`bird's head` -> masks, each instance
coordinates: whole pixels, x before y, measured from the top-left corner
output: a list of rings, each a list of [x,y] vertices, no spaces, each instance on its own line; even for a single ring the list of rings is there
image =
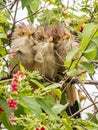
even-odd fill
[[[16,38],[14,39],[19,38],[21,38],[26,36],[30,37],[31,35],[33,37],[35,32],[35,28],[33,27],[31,23],[30,23],[27,25],[23,23],[22,23],[19,25],[18,26],[15,30],[13,34],[13,39]]]
[[[70,32],[63,26],[65,25],[61,23],[57,23],[53,29],[52,34],[53,32],[53,39],[54,43],[60,43],[65,40],[68,40],[71,36]]]

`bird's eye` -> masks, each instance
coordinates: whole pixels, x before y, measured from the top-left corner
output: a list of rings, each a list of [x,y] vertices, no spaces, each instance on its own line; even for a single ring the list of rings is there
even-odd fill
[[[35,34],[33,32],[31,36],[34,37]]]
[[[17,49],[17,54],[23,54],[22,51],[18,50]]]
[[[24,31],[23,33],[22,31],[22,36],[25,35]]]

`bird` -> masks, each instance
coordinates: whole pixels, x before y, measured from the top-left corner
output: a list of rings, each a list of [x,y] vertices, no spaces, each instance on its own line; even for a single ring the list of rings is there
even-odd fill
[[[11,46],[10,50],[14,52],[15,53],[15,57],[17,60],[17,62],[11,62],[9,65],[9,69],[11,74],[13,74],[17,72],[20,68],[19,69],[19,64],[21,64],[27,70],[31,72],[34,71],[39,71],[40,75],[54,81],[56,79],[58,72],[64,73],[62,72],[67,68],[64,66],[64,62],[66,59],[66,57],[69,52],[74,49],[78,49],[80,46],[79,42],[76,41],[74,36],[65,28],[64,24],[60,23],[56,23],[55,25],[44,24],[41,26],[36,28],[30,23],[27,25],[23,23],[21,23],[16,27],[12,37]],[[74,107],[74,105],[78,105],[77,102],[75,103],[76,99],[78,98],[73,95],[76,95],[75,88],[74,86],[72,87],[71,88],[69,84],[69,87],[67,87],[66,92],[68,95],[68,101],[70,105],[68,106]],[[73,101],[71,97],[75,97]],[[74,57],[77,58],[78,56]]]
[[[66,61],[66,57],[69,52],[74,49],[78,49],[80,46],[79,42],[76,41],[74,36],[65,28],[64,24],[60,23],[56,23],[56,24],[53,29],[53,38],[54,46],[55,50],[56,62],[58,65],[58,70],[60,70],[62,72],[66,69],[64,65],[64,61]]]
[[[50,41],[50,35],[48,29],[47,31],[48,26],[46,26],[46,25],[40,28],[36,29],[30,24],[28,25],[26,25],[23,23],[16,28],[13,34],[11,45],[11,51],[15,52],[15,58],[19,59],[17,63],[11,63],[10,66],[10,71],[12,74],[19,70],[19,63],[21,63],[24,67],[26,69],[29,71],[39,71],[40,74],[45,76],[46,77],[50,79],[54,79],[57,73],[57,64],[56,66],[55,62],[54,45],[51,39],[51,43]]]
[[[33,71],[32,69],[32,65],[34,61],[34,51],[32,51],[32,47],[34,47],[34,40],[32,36],[33,35],[34,35],[35,30],[33,26],[30,25],[32,24],[27,25],[23,23],[22,23],[16,28],[15,29],[15,30],[12,36],[11,46],[10,50],[15,53],[15,58],[17,58],[17,62],[14,62],[10,63],[9,67],[10,71],[11,74],[16,73],[19,69],[19,63],[21,63],[26,69],[30,71],[30,70]]]

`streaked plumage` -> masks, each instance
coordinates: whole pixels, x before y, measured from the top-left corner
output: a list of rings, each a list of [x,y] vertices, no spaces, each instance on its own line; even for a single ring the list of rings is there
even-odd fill
[[[34,28],[31,24],[27,25],[26,25],[22,23],[16,28],[14,34],[13,32],[13,36],[11,46],[11,50],[15,52],[15,56],[19,61],[26,69],[30,71],[37,70],[41,73],[40,74],[45,76],[51,79],[55,79],[56,76],[59,70],[62,71],[64,71],[65,67],[62,65],[64,65],[64,61],[66,58],[67,53],[74,48],[78,48],[79,46],[79,45],[72,37],[69,31],[65,28],[63,24],[59,23],[58,22],[55,26],[51,26],[47,24],[46,24],[38,28]],[[14,74],[19,68],[19,62],[10,64],[10,69]],[[18,64],[17,67],[14,68],[14,67],[17,63]]]

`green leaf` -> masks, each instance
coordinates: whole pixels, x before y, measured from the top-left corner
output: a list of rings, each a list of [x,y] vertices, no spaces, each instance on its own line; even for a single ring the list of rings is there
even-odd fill
[[[76,76],[77,72],[77,69],[75,68],[70,70],[67,72],[68,77],[69,76],[73,76],[71,77]]]
[[[44,88],[43,90],[47,90],[60,87],[63,86],[59,83],[56,83],[52,84]]]
[[[3,32],[4,32],[4,30],[2,26],[0,26],[0,33]]]
[[[45,95],[44,98],[44,100],[47,104],[48,105],[51,107],[53,107],[55,103],[55,99],[52,95],[48,94],[50,95]]]
[[[86,58],[87,59],[91,61],[95,59],[97,54],[97,50],[94,50],[94,51],[84,54],[84,55]]]
[[[78,49],[74,49],[76,50],[72,50],[67,54],[66,59],[67,62],[71,61],[74,56],[75,56],[78,51]]]
[[[68,114],[64,111],[63,110],[62,115],[67,121],[70,126],[71,121],[70,123],[70,120]]]
[[[81,127],[82,124],[83,128],[90,130],[97,130],[98,129],[98,125],[90,121],[79,119],[74,120],[77,121],[78,125],[79,123]]]
[[[80,63],[83,68],[88,72],[91,74],[95,73],[94,72],[94,68],[92,64],[87,62],[82,62]]]
[[[52,92],[55,93],[55,96],[56,94],[61,101],[61,97],[62,93],[60,89],[58,89],[52,88]]]
[[[1,98],[0,99],[0,107],[1,105],[4,110],[7,116],[9,116],[11,112],[14,112],[12,110],[8,108],[8,104],[7,104],[6,100],[5,100]]]
[[[0,55],[4,56],[6,53],[5,49],[1,46],[0,47]]]
[[[22,6],[22,8],[27,7],[30,3],[31,5],[32,0],[21,0]]]
[[[34,114],[39,117],[41,112],[42,112],[40,106],[36,101],[36,100],[29,97],[23,97],[21,98],[23,99],[19,100],[19,104],[22,105],[24,106],[22,107],[26,107],[25,108],[30,110],[32,113],[33,114]]]
[[[37,11],[39,7],[40,3],[40,0],[34,0],[30,3],[30,7],[33,12]]]
[[[73,61],[64,61],[64,65],[67,67],[71,67],[70,66],[72,62]],[[65,72],[66,74],[66,69]]]
[[[97,36],[92,40],[97,46],[98,48],[98,36]]]
[[[0,38],[8,39],[7,38],[7,37],[5,33],[0,33]]]
[[[8,104],[7,104],[6,100],[5,100],[1,98],[0,99],[0,106],[3,108],[4,112],[0,115],[0,119],[5,127],[10,130],[15,130],[14,127],[11,126],[9,120],[8,121],[8,116],[14,111],[8,108]]]
[[[88,53],[93,51],[96,50],[97,47],[95,43],[93,41],[92,44],[91,42],[87,48],[83,53]]]
[[[28,15],[31,15],[33,13],[35,12],[32,12],[31,8],[29,7],[31,6],[28,6],[27,9],[28,11]],[[27,18],[30,19],[31,22],[35,22],[34,21],[35,16],[33,14],[32,17]]]
[[[32,79],[30,81],[32,82],[40,88],[43,89],[44,87],[41,83],[36,80]]]
[[[66,129],[64,130],[73,130],[69,122],[68,122],[66,118],[64,118],[63,120],[62,118],[62,123],[65,127]]]
[[[14,127],[16,126],[12,126],[9,121],[8,117],[4,112],[1,116],[1,120],[3,125],[4,125],[7,130],[18,130]]]
[[[90,43],[90,44],[84,52],[83,52],[85,57],[89,60],[94,60],[95,57],[96,59],[97,51],[97,47],[95,43],[94,42]]]
[[[92,38],[93,37],[95,36],[93,36],[96,31],[95,28],[96,30],[96,25],[93,23],[89,23],[88,25],[87,23],[82,34],[81,48],[82,51],[84,51],[87,47],[89,43]]]
[[[53,106],[52,109],[53,110],[55,114],[60,114],[61,112],[67,108],[68,104],[63,105],[61,104],[57,104]]]
[[[48,105],[47,104],[44,99],[45,98],[41,99],[43,98],[36,98],[37,103],[38,103],[43,110],[49,115],[51,115],[56,116],[54,112],[52,110],[50,106]]]

